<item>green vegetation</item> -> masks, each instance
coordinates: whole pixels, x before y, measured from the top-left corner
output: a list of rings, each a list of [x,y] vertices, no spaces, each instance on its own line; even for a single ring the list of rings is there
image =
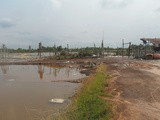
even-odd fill
[[[48,47],[42,46],[40,51],[42,52],[55,53],[52,55],[56,55],[54,56],[49,56],[52,57],[55,59],[61,60],[63,59],[70,58],[68,59],[73,58],[81,58],[90,57],[94,57],[94,58],[103,56],[103,52],[105,55],[105,56],[110,55],[123,55],[125,56],[130,55],[130,52],[128,48],[124,48],[122,51],[122,48],[116,48],[104,47],[103,49],[100,47],[90,47],[80,48],[76,48],[62,47],[61,45],[59,46],[55,46],[55,45],[51,47],[47,46]],[[30,45],[28,49],[19,48],[17,49],[8,49],[7,51],[10,53],[36,53],[40,50],[38,48],[36,49],[31,48],[31,47]],[[132,49],[132,46],[131,47]]]
[[[68,46],[66,47],[62,47],[61,45],[59,46],[53,45],[55,46],[41,46],[41,50],[39,51],[44,52],[54,53],[57,57],[53,57],[59,59],[73,58],[77,58],[92,57],[101,57],[103,52],[107,55],[122,55],[122,48],[116,48],[104,47],[103,49],[100,47],[95,47],[97,46],[92,47],[76,48],[69,48]],[[38,45],[37,48],[31,48],[31,46],[30,46],[26,49],[22,48],[14,49],[8,49],[7,51],[10,53],[37,53],[39,50]],[[123,51],[124,56],[125,55],[128,55],[127,49],[126,47]]]
[[[87,78],[81,90],[77,96],[76,96],[75,100],[72,105],[69,109],[67,113],[64,114],[66,115],[60,115],[60,117],[58,117],[58,120],[95,120],[108,120],[112,117],[111,106],[108,102],[103,99],[105,92],[104,90],[106,82],[107,77],[104,72],[105,72],[105,66],[101,65],[97,70],[96,74],[94,76]]]

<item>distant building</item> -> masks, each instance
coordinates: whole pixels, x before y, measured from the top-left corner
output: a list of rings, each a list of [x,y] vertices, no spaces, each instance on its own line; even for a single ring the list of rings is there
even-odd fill
[[[145,55],[146,59],[160,59],[160,38],[141,38],[141,39],[145,45]],[[149,43],[153,44],[153,48],[152,52],[150,52],[152,51],[148,52],[146,46],[148,44],[151,44]]]
[[[160,52],[160,38],[142,38],[139,40],[142,40],[144,44],[151,43],[153,44],[153,48],[154,52]]]

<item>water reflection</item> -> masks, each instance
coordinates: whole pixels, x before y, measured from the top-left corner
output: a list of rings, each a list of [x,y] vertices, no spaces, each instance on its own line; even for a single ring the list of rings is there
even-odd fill
[[[80,72],[75,68],[55,68],[47,66],[41,65],[8,65],[1,65],[0,76],[0,92],[1,98],[0,102],[4,104],[0,104],[0,120],[34,120],[47,119],[50,115],[59,111],[63,108],[67,108],[66,107],[68,103],[66,102],[63,104],[49,104],[48,101],[53,98],[59,98],[66,99],[75,94],[76,89],[78,88],[79,84],[72,83],[68,82],[64,82],[64,80],[74,80],[85,77],[85,75],[80,74]],[[62,80],[61,82],[51,82],[54,81],[59,81]]]
[[[66,72],[67,77],[69,78],[70,74],[70,68],[67,68],[65,72]]]
[[[63,67],[65,68],[57,68],[50,66],[40,65],[34,66],[36,65],[0,65],[1,69],[0,74],[2,74],[9,77],[8,79],[16,79],[20,81],[24,80],[27,81],[33,81],[42,80],[47,82],[51,81],[68,80],[74,80],[85,77],[85,75],[80,73],[80,70],[77,68]]]
[[[60,69],[56,68],[53,69],[53,74],[56,79],[57,75],[60,71]]]
[[[1,69],[3,74],[7,74],[8,70],[9,70],[9,66],[7,65],[1,65]]]
[[[82,77],[85,77],[85,75],[81,74],[79,68],[72,68],[68,67],[62,68],[56,68],[52,66],[47,66],[49,65],[45,66],[39,65],[39,69],[38,70],[39,76],[43,74],[51,76],[53,76],[51,79],[51,81],[58,80],[67,80],[78,79]],[[46,66],[46,70],[44,69]],[[41,77],[40,77],[41,79],[43,78]]]
[[[38,65],[38,71],[39,77],[42,81],[43,77],[44,71],[44,66],[40,65]]]

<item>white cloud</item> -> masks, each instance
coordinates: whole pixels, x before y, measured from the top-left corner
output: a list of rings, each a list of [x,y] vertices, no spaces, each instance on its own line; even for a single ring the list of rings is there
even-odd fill
[[[160,12],[160,7],[155,10],[156,12]]]
[[[132,0],[128,1],[129,0],[102,0],[101,3],[102,8],[121,8],[126,7],[131,1],[132,3]]]
[[[53,7],[60,8],[61,6],[61,0],[50,0],[53,6]]]
[[[13,21],[9,18],[1,18],[0,20],[9,22]]]
[[[89,31],[87,29],[83,29],[82,32],[82,34],[85,34]]]
[[[13,26],[14,25],[11,19],[9,18],[0,18],[0,28],[8,28]]]

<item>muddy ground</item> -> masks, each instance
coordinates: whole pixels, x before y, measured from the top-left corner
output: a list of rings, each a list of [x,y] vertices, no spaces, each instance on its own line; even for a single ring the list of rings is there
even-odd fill
[[[108,68],[107,67],[108,71],[107,75],[108,73],[110,77],[108,84],[110,85],[106,88],[111,94],[112,98],[105,98],[108,100],[112,102],[114,106],[115,120],[160,120],[160,61],[156,61],[152,60],[153,61],[143,60],[133,60],[118,58],[109,58],[103,61],[105,62],[103,63],[107,64]]]
[[[88,63],[96,63],[96,65],[103,63],[107,65],[107,71],[109,71],[105,74],[109,74],[109,82],[107,79],[108,85],[106,88],[106,91],[111,93],[111,97],[107,98],[107,96],[105,99],[113,103],[113,110],[115,115],[114,119],[117,120],[160,120],[160,60],[135,60],[126,58],[118,57],[108,57],[104,59],[95,58],[93,59],[71,59],[59,61],[51,60],[40,60],[25,62],[19,62],[7,63],[1,62],[0,64],[45,64],[55,66],[59,65],[63,66],[74,67],[81,67],[82,71],[86,73],[86,75],[88,75],[92,73],[94,73],[95,67],[92,68],[88,67]]]

